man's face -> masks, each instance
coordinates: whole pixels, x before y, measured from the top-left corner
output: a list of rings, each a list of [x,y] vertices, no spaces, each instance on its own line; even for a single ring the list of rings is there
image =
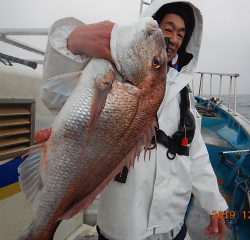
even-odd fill
[[[175,14],[167,14],[163,19],[159,25],[162,30],[164,37],[169,37],[170,39],[169,47],[168,50],[167,54],[168,58],[168,62],[169,62],[173,59],[180,47],[183,41],[185,34],[185,24],[182,18],[179,16]]]

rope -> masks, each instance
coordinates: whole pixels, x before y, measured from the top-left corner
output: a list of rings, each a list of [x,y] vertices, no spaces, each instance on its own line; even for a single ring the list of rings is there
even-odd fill
[[[214,111],[214,109],[221,103],[217,103],[217,104],[212,101],[213,97],[212,98],[205,100],[201,103],[197,103],[196,106],[197,111],[202,114],[204,115],[202,116],[209,117],[214,117],[216,116],[213,111]],[[212,108],[211,106],[210,102],[211,103],[215,104],[214,108],[213,106]],[[207,108],[202,106],[202,105],[206,104],[207,102]]]

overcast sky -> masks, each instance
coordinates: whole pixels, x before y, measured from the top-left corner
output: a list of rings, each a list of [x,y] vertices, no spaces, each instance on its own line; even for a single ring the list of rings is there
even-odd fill
[[[193,0],[192,3],[200,9],[204,19],[203,39],[200,54],[199,63],[196,70],[200,71],[226,73],[239,73],[240,77],[238,78],[237,91],[240,94],[250,94],[250,80],[249,76],[250,62],[250,49],[249,45],[250,39],[250,0]],[[70,0],[45,0],[41,1],[29,0],[0,0],[1,5],[0,28],[49,28],[52,23],[60,18],[72,16],[81,20],[86,23],[92,23],[108,19],[119,24],[129,24],[137,21],[139,15],[140,5],[140,0]],[[25,59],[42,59],[42,56],[28,52],[4,43],[0,42],[0,52],[6,54]],[[47,36],[9,36],[44,50],[46,47]],[[215,77],[213,88],[213,95],[218,94],[218,81],[220,79]],[[228,86],[229,78],[225,78],[223,82],[224,93],[228,92]],[[195,92],[199,91],[196,82],[195,87]],[[208,75],[205,82],[209,83],[209,77]],[[41,65],[36,71],[42,71]]]

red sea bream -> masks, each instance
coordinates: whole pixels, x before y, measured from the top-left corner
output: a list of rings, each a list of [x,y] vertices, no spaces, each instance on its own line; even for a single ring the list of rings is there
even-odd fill
[[[36,214],[29,228],[16,239],[21,240],[51,240],[61,220],[69,219],[89,206],[102,189],[119,173],[124,166],[133,166],[136,157],[140,155],[141,149],[150,147],[151,138],[154,133],[154,119],[158,109],[164,97],[166,86],[166,53],[163,35],[156,22],[150,18],[144,18],[134,24],[127,26],[117,26],[115,31],[116,65],[105,59],[92,58],[80,76],[73,91],[59,113],[51,127],[51,133],[47,141],[39,144],[31,151],[29,156],[19,167],[21,186],[31,204],[36,210]]]

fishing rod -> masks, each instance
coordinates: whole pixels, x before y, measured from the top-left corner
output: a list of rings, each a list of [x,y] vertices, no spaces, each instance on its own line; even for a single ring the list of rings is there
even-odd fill
[[[229,151],[223,151],[219,152],[219,155],[230,154],[244,153],[249,152],[250,154],[250,149],[248,150],[243,150]]]
[[[8,61],[8,62],[10,61],[16,63],[18,63],[23,65],[28,66],[34,69],[34,71],[37,67],[37,63],[35,62],[30,61],[26,60],[25,60],[11,56],[4,54],[0,53],[0,59],[4,59]]]
[[[237,165],[238,164],[235,164],[231,162],[228,159],[227,160],[225,155],[228,154],[236,154],[249,153],[248,156],[250,153],[250,149],[246,150],[242,150],[228,151],[221,151],[220,150],[219,155],[222,155],[220,165],[217,167],[217,171],[223,164],[223,163],[227,162],[226,161],[232,165],[237,167],[238,171],[238,175],[239,173],[239,169]]]

